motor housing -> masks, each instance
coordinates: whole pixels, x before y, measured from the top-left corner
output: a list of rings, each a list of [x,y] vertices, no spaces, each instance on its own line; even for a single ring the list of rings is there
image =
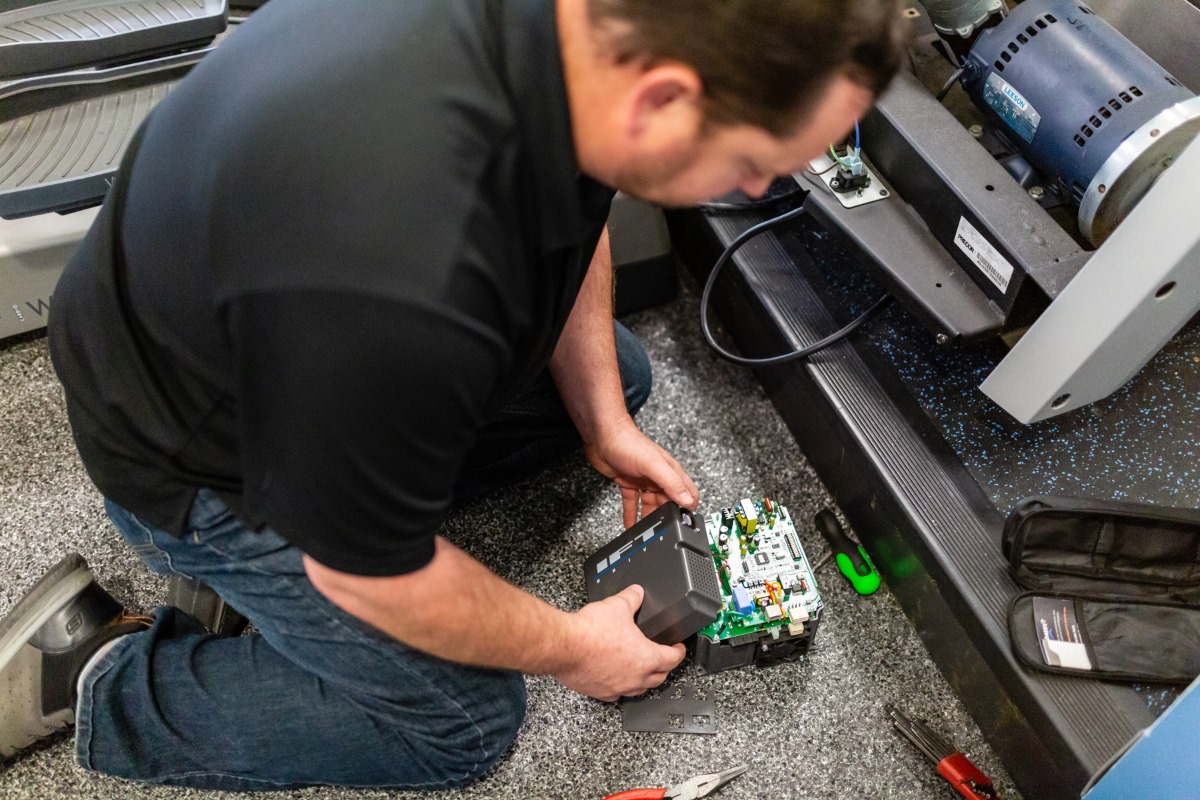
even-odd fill
[[[963,86],[1015,148],[1066,196],[1079,205],[1079,225],[1084,237],[1099,247],[1160,175],[1200,132],[1200,98],[1084,4],[1067,0],[1026,0],[1001,23],[980,33],[964,65]]]

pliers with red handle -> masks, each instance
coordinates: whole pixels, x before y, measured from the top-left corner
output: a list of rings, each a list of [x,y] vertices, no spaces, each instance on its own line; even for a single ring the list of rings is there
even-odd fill
[[[607,796],[604,800],[694,800],[705,797],[747,770],[747,766],[741,766],[714,773],[700,775],[683,782],[667,788],[646,788],[626,790]]]

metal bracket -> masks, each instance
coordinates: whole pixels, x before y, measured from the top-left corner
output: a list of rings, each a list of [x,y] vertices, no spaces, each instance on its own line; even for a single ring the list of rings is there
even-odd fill
[[[862,166],[870,178],[869,184],[861,189],[845,193],[834,191],[831,185],[837,174],[837,170],[833,169],[835,162],[829,156],[824,156],[808,164],[812,175],[823,183],[845,208],[853,208],[887,199],[891,194],[865,160]],[[798,173],[792,176],[803,186],[803,175]]]
[[[714,735],[716,731],[715,704],[708,690],[685,686],[677,686],[664,689],[655,694],[622,700],[623,728],[628,731]]]

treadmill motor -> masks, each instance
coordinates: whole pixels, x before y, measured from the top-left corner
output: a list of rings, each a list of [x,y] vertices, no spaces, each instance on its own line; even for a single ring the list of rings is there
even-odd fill
[[[1087,6],[1072,0],[1026,0],[995,26],[979,31],[963,67],[961,82],[972,99],[1014,146],[1065,197],[1079,207],[1078,218],[1081,234],[1097,248],[1117,227],[1160,176],[1200,133],[1200,98]]]

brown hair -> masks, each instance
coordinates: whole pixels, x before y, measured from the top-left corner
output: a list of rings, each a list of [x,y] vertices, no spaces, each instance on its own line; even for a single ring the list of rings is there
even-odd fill
[[[748,123],[780,137],[792,133],[819,101],[832,78],[841,74],[879,95],[899,68],[908,42],[909,27],[901,12],[900,0],[588,0],[590,22],[618,64],[637,62],[648,67],[673,60],[693,67],[703,80],[708,120],[717,123]]]

